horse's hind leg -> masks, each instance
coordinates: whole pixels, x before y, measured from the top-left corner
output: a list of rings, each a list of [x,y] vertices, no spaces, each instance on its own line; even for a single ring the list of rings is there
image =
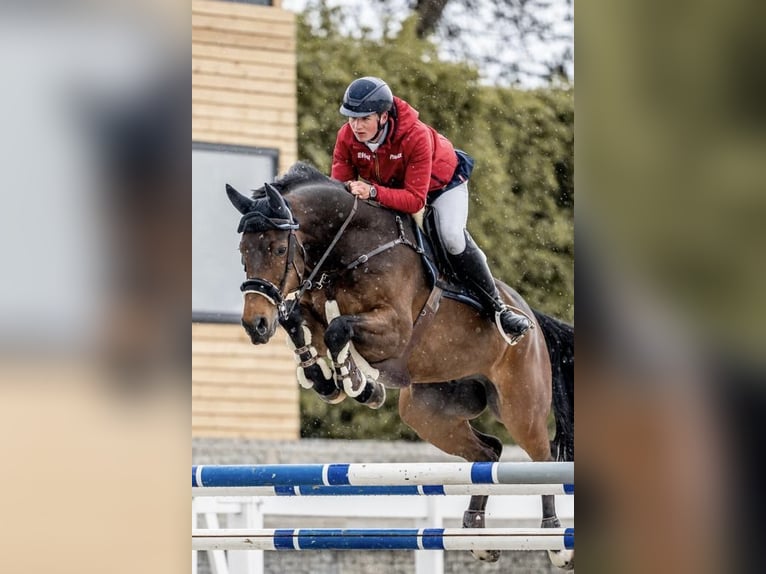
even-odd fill
[[[552,461],[551,444],[548,432],[547,421],[551,403],[550,391],[544,390],[546,383],[544,379],[533,379],[525,381],[518,379],[513,386],[506,386],[505,400],[500,404],[500,418],[518,445],[524,449],[534,461]],[[559,528],[560,524],[555,507],[555,497],[551,495],[542,495],[543,518],[541,524],[541,528]],[[557,550],[547,552],[553,564],[562,569],[570,570],[574,568],[574,550]]]
[[[468,421],[479,415],[486,408],[487,400],[483,385],[474,381],[456,381],[449,383],[417,384],[401,389],[399,399],[399,410],[402,420],[417,432],[420,437],[448,454],[459,456],[470,462],[495,462],[499,460],[502,450],[502,444],[497,438],[475,431]],[[485,524],[485,511],[488,500],[487,495],[473,495],[470,500],[469,506],[464,515],[463,526],[470,528],[483,528]],[[471,551],[475,557],[483,561],[496,562],[501,554],[496,550]]]
[[[560,528],[561,524],[555,510],[555,497],[552,495],[542,495],[542,500],[543,516],[541,526],[543,528]],[[571,550],[561,550],[553,551],[549,550],[548,552],[551,562],[558,567],[566,570],[570,570],[574,569],[574,552]]]
[[[463,516],[462,526],[466,528],[485,528],[485,512],[488,499],[488,495],[473,495],[470,499],[469,506]],[[496,454],[496,458],[490,462],[495,462],[499,459],[502,452],[502,443],[495,437],[480,432],[475,429],[468,423],[470,429],[484,445],[493,450]],[[496,550],[471,551],[472,553],[479,560],[491,562],[496,562],[500,556],[500,551]]]

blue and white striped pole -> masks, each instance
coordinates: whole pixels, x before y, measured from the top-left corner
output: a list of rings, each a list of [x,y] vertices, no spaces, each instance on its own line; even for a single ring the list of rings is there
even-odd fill
[[[372,486],[498,484],[574,484],[574,465],[570,462],[479,462],[475,463],[376,463],[364,464],[252,465],[192,466],[192,487],[298,486]]]
[[[421,529],[268,529],[192,530],[192,550],[392,550],[562,550],[574,548],[574,528],[528,529],[498,529],[425,528]]]
[[[469,484],[467,485],[405,485],[395,486],[375,485],[307,486],[256,486],[234,487],[192,487],[192,496],[206,497],[219,496],[257,496],[261,497],[282,496],[427,496],[476,495],[574,495],[574,484]]]

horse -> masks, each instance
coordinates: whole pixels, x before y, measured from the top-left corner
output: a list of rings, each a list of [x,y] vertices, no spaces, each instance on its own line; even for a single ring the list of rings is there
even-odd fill
[[[422,245],[413,219],[369,201],[361,201],[349,194],[344,185],[299,161],[285,175],[245,196],[227,184],[227,197],[242,216],[237,231],[242,234],[239,247],[246,277],[241,287],[244,297],[242,324],[254,345],[267,343],[280,324],[287,332],[298,362],[298,382],[327,402],[337,403],[349,396],[374,409],[385,402],[385,388],[399,388],[399,415],[421,438],[445,452],[472,462],[499,460],[502,450],[500,439],[477,431],[470,423],[488,408],[533,461],[574,460],[573,388],[574,384],[574,327],[531,308],[517,292],[504,283],[496,281],[505,301],[534,319],[535,327],[515,345],[508,345],[486,314],[435,284],[424,270]],[[463,527],[484,528],[487,495],[472,495],[463,519]],[[553,495],[542,495],[542,528],[560,528]],[[563,569],[573,569],[574,550],[548,551],[553,563]],[[480,560],[497,561],[500,551],[472,551]],[[552,409],[557,429],[551,441],[546,422]]]

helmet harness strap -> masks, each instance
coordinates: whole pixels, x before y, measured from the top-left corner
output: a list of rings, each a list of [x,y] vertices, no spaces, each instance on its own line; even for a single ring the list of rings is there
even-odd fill
[[[382,114],[378,113],[378,119],[377,126],[378,128],[375,134],[371,139],[370,141],[374,141],[377,143],[383,143],[381,142],[377,142],[377,139],[385,128],[388,122],[388,118],[384,123],[381,119]]]

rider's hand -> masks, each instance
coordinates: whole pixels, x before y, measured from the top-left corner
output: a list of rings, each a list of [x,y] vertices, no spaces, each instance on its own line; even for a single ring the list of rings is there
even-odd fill
[[[368,183],[363,181],[354,180],[346,183],[346,185],[350,193],[360,199],[365,200],[370,198],[370,192],[372,185]]]

